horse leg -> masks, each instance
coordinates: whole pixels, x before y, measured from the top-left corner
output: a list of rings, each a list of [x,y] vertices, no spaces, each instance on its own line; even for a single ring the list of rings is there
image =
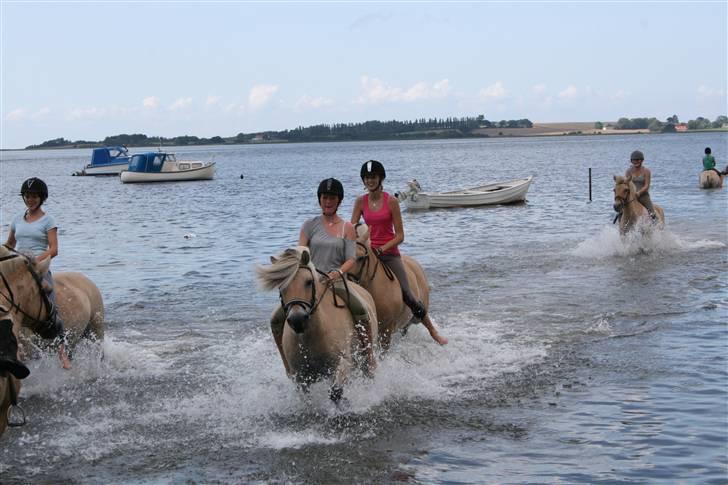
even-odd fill
[[[338,404],[342,398],[344,386],[348,380],[352,367],[352,363],[350,359],[341,357],[334,373],[334,381],[330,389],[329,394],[330,398],[334,403]]]
[[[286,372],[287,376],[291,376],[292,374],[283,349],[283,332],[286,318],[285,313],[282,307],[278,306],[273,312],[270,319],[270,324],[272,333],[277,347]]]

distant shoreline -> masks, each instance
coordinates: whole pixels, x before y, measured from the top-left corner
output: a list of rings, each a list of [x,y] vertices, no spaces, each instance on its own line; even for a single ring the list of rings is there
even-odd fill
[[[353,140],[344,138],[327,140],[291,141],[278,139],[270,140],[257,140],[243,143],[237,142],[206,144],[172,145],[177,147],[182,146],[196,147],[213,146],[259,145],[299,143],[355,142],[370,141],[400,141],[423,140],[466,139],[490,139],[532,137],[618,135],[661,134],[652,132],[648,129],[613,129],[608,127],[603,129],[594,128],[595,122],[536,123],[530,128],[479,128],[472,130],[472,134],[465,136],[450,136],[446,133],[433,134],[433,131],[396,137],[391,136],[378,138],[357,139]],[[26,151],[68,149],[89,149],[104,146],[103,144],[91,143],[80,145],[74,144],[50,147],[22,148],[14,148],[0,149],[0,151]],[[679,135],[690,133],[721,132],[728,132],[728,128],[713,128],[674,133]],[[129,145],[134,148],[159,147],[157,143],[146,145]]]

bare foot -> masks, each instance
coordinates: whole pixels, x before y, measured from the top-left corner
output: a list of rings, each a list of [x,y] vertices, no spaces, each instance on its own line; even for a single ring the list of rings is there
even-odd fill
[[[61,362],[62,367],[66,370],[71,369],[72,366],[65,349],[65,345],[61,344],[58,351],[59,359]]]
[[[438,334],[437,331],[433,331],[430,335],[431,335],[432,339],[436,341],[439,345],[444,345],[448,344],[448,339]]]

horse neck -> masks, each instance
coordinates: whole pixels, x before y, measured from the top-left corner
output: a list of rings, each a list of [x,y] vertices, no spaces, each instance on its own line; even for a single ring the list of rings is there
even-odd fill
[[[14,302],[17,306],[12,312],[17,316],[17,321],[22,322],[22,326],[32,328],[40,321],[44,321],[48,316],[42,291],[39,285],[35,280],[30,268],[26,266],[28,263],[23,259],[18,258],[14,264],[10,274],[6,276],[8,284],[11,288],[5,288],[1,291],[8,296],[7,291],[11,290]],[[7,300],[3,301],[0,305],[8,304]],[[25,314],[21,313],[17,308],[18,305]]]

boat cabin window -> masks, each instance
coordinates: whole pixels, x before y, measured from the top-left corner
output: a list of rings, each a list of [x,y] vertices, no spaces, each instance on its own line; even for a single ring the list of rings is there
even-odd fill
[[[160,156],[158,155],[154,157],[153,166],[156,168],[161,166],[163,162],[163,158]]]
[[[179,169],[182,170],[189,170],[190,168],[190,164],[188,163],[179,163]]]

